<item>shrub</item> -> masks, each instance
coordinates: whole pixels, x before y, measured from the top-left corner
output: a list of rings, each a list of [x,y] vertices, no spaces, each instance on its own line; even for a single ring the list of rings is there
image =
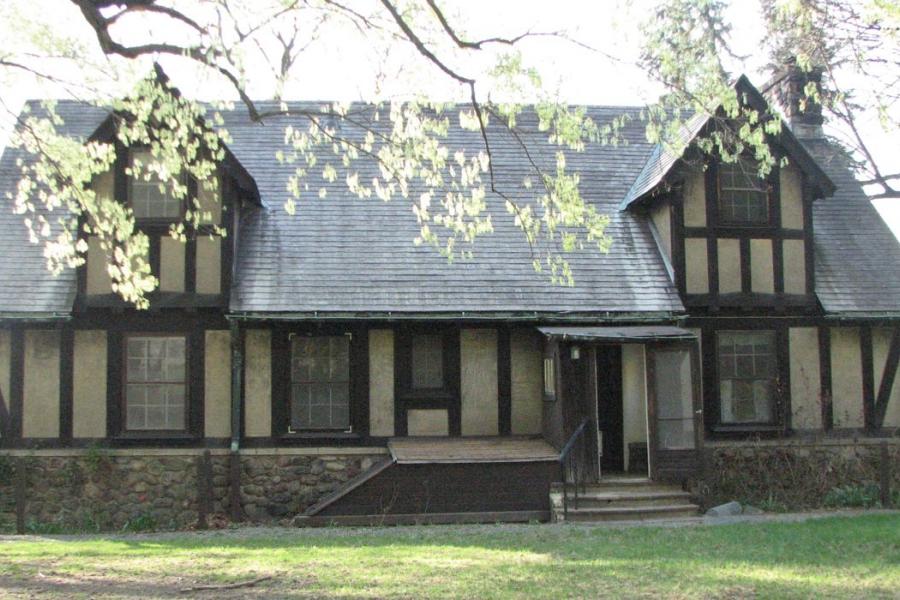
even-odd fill
[[[151,531],[157,529],[157,523],[154,517],[148,514],[140,514],[131,518],[123,525],[122,530],[123,532],[132,533]]]
[[[859,485],[849,485],[832,488],[824,497],[823,504],[828,507],[837,508],[845,508],[856,507],[869,508],[881,506],[881,491],[879,485],[870,482]],[[900,501],[900,490],[892,490],[892,502],[896,507]]]

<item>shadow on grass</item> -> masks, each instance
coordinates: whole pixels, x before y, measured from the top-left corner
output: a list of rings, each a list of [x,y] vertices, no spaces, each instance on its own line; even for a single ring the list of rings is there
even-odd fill
[[[900,582],[897,569],[900,540],[900,515],[868,515],[860,517],[837,517],[797,523],[745,523],[713,527],[619,529],[537,525],[513,526],[429,526],[376,529],[292,530],[241,530],[205,533],[118,537],[96,536],[73,539],[30,540],[0,545],[0,558],[33,562],[47,560],[89,572],[109,560],[129,580],[107,579],[108,593],[122,597],[146,597],[147,583],[134,581],[143,575],[127,572],[128,562],[158,561],[161,586],[174,569],[201,571],[190,574],[203,580],[240,577],[248,572],[277,573],[314,572],[321,581],[309,589],[294,589],[277,580],[273,585],[245,591],[240,597],[264,592],[286,597],[330,596],[359,597],[372,595],[372,585],[382,597],[418,595],[452,597],[464,591],[468,595],[581,597],[603,595],[705,595],[713,597],[739,597],[759,594],[806,597],[811,595],[893,597]],[[76,581],[58,584],[71,586],[63,597],[96,584]],[[16,577],[5,582],[25,589],[34,583],[32,578]],[[177,591],[160,587],[161,595]]]

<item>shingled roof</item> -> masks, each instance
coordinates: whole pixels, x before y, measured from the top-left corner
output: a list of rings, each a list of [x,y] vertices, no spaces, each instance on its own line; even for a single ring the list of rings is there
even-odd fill
[[[897,239],[875,209],[851,171],[849,156],[824,139],[802,141],[817,162],[835,183],[836,190],[833,196],[814,203],[813,217],[814,225],[816,293],[826,313],[840,317],[857,317],[894,315],[900,312],[900,246]]]
[[[433,249],[412,244],[419,230],[408,200],[361,200],[349,192],[342,178],[333,183],[322,181],[318,172],[310,175],[310,192],[299,200],[295,216],[283,210],[292,166],[278,163],[274,153],[284,146],[284,126],[306,127],[301,117],[286,117],[255,125],[240,107],[224,115],[234,156],[257,183],[262,204],[245,209],[229,311],[240,315],[272,318],[335,317],[512,317],[569,320],[660,318],[685,311],[643,216],[619,208],[646,171],[656,149],[645,140],[643,125],[637,118],[627,122],[622,132],[623,143],[615,146],[589,145],[584,153],[567,152],[568,167],[580,174],[583,197],[611,220],[607,231],[614,243],[606,255],[591,247],[569,255],[576,283],[572,287],[553,285],[546,275],[533,272],[531,250],[498,196],[487,196],[495,231],[478,239],[472,259],[449,262]],[[815,217],[817,291],[827,312],[900,312],[900,260],[895,260],[900,248],[841,160],[831,160],[824,145],[808,147],[839,189],[833,198],[817,203]],[[0,317],[67,315],[75,297],[75,276],[70,270],[56,277],[46,271],[41,247],[29,244],[21,218],[7,207],[0,214]],[[492,150],[499,183],[522,194],[520,183],[529,170],[516,141],[498,130]],[[57,108],[70,135],[82,139],[89,137],[106,116],[104,110],[64,100]],[[557,148],[547,143],[532,114],[524,114],[519,122],[536,161],[550,167]],[[15,189],[20,151],[7,148],[0,159],[0,198]],[[452,126],[447,142],[451,149],[480,150],[480,135]],[[638,108],[587,107],[588,115],[601,124]],[[375,164],[358,162],[362,181],[374,175]],[[290,108],[317,110],[323,103],[297,103]],[[328,147],[321,152],[319,164],[336,160]],[[329,190],[324,200],[317,197],[319,186]],[[418,198],[420,190],[413,190],[409,197]],[[867,230],[854,229],[855,222]]]
[[[284,126],[306,127],[301,119],[285,118],[262,125],[247,125],[237,113],[226,118],[235,155],[254,174],[268,210],[250,210],[245,217],[238,268],[230,309],[239,313],[324,313],[385,315],[436,313],[476,316],[486,314],[556,315],[653,314],[679,312],[684,309],[661,261],[647,224],[640,218],[618,211],[618,204],[636,176],[650,151],[640,123],[634,120],[623,132],[625,143],[616,147],[591,146],[585,153],[568,153],[567,165],[581,176],[581,191],[587,201],[612,218],[607,231],[614,241],[608,255],[593,247],[568,256],[574,272],[574,287],[555,285],[532,268],[533,253],[498,195],[488,195],[487,202],[495,231],[476,240],[473,259],[449,262],[432,248],[413,245],[419,227],[408,200],[398,197],[387,203],[375,199],[361,200],[348,193],[342,179],[330,185],[313,173],[309,182],[312,191],[298,203],[296,216],[285,215],[286,184],[291,171],[272,161],[272,152],[282,144]],[[526,158],[510,136],[503,137],[500,125],[491,133],[494,169],[501,184],[521,195],[521,180],[528,172]],[[523,114],[517,125],[532,146],[532,158],[553,170],[556,147],[546,143],[546,133],[538,134],[535,114]],[[470,156],[483,148],[480,133],[462,130],[456,123],[447,138],[452,152],[461,148]],[[587,113],[601,125],[631,109],[616,107],[590,107]],[[377,172],[377,164],[360,162],[360,180],[369,181]],[[328,147],[319,155],[319,164],[337,161]],[[315,110],[319,104],[293,104],[294,110]],[[315,193],[321,186],[329,190],[326,199],[319,199]],[[412,189],[409,197],[417,199],[423,189]],[[347,128],[341,134],[354,135]]]

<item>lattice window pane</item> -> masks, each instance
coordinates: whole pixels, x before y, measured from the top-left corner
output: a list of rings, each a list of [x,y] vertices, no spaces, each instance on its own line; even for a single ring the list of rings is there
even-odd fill
[[[184,337],[143,336],[130,336],[126,344],[126,396],[125,425],[127,430],[184,430],[186,426],[186,393],[187,379],[185,355],[186,341]]]
[[[296,430],[346,430],[350,428],[349,356],[349,336],[327,336],[305,337],[295,336],[292,340],[291,373],[291,429]]]
[[[154,159],[150,151],[142,150],[133,150],[131,154],[132,158],[132,166],[136,160],[141,163],[141,172],[138,176],[132,175],[129,180],[130,186],[130,203],[136,219],[178,219],[181,215],[181,200],[175,197],[170,188],[161,184],[160,178],[153,173],[146,179],[147,165],[153,163]]]
[[[443,365],[443,341],[442,336],[434,334],[420,334],[412,336],[412,387],[416,389],[435,389],[442,388],[444,384]]]
[[[774,380],[776,368],[775,345],[774,333],[769,331],[756,332],[746,331],[742,332],[719,332],[718,337],[718,350],[720,409],[722,423],[767,423],[774,421]]]
[[[721,221],[730,223],[765,224],[769,221],[768,200],[768,186],[766,181],[759,178],[757,174],[757,168],[751,161],[740,160],[735,163],[721,163],[719,167],[719,211]]]

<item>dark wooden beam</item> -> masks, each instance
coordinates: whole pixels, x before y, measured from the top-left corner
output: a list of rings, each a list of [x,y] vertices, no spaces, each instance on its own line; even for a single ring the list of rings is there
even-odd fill
[[[830,328],[826,325],[820,325],[818,328],[820,375],[820,394],[822,421],[822,428],[826,431],[831,431],[833,428],[833,411],[832,388],[831,363],[831,349]]]
[[[891,340],[874,406],[874,422],[873,424],[876,429],[881,429],[883,425],[900,362],[900,327],[894,327]]]
[[[871,326],[864,325],[859,328],[859,336],[862,377],[862,395],[865,431],[872,432],[876,429],[875,418],[875,386],[872,331]]]
[[[11,353],[9,396],[9,436],[13,443],[22,438],[22,431],[24,396],[25,355],[24,346],[24,330],[17,327],[11,330],[11,340],[10,355]]]
[[[498,329],[497,348],[498,405],[498,430],[500,435],[511,435],[512,431],[511,423],[512,415],[511,382],[511,358],[510,331],[508,327],[501,327]]]
[[[59,366],[59,439],[67,444],[71,443],[73,435],[73,403],[74,349],[74,331],[69,327],[64,327],[60,333]]]
[[[244,331],[236,321],[229,322],[231,357],[231,450],[236,452],[239,448],[242,437],[242,415],[244,390],[243,389],[244,337]]]

